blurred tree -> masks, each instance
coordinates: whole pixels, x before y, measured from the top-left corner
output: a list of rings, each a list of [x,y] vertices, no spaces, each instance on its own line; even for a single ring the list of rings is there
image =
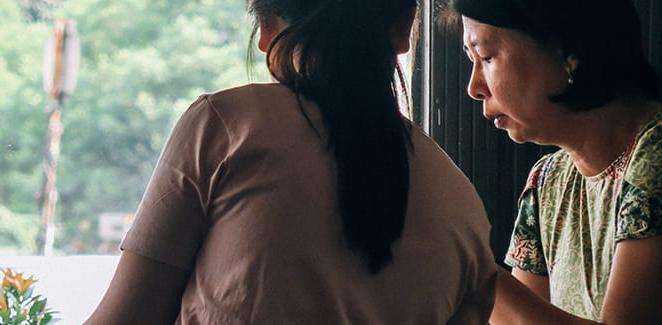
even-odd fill
[[[56,1],[52,0],[20,0],[19,2],[22,10],[26,18],[30,22],[36,22],[49,20],[51,16]]]
[[[21,215],[15,214],[5,207],[0,205],[0,237],[0,255],[5,255],[30,254],[37,250],[36,243],[34,239],[37,235],[39,223],[39,215]]]
[[[94,253],[99,245],[96,224],[98,215],[105,212],[130,212],[135,210],[169,130],[179,115],[201,93],[248,82],[245,66],[246,48],[251,27],[245,13],[245,0],[201,1],[165,0],[98,0],[57,2],[43,1],[0,1],[0,18],[3,22],[0,38],[7,41],[0,43],[0,148],[0,202],[13,214],[39,215],[38,197],[43,176],[41,166],[46,127],[45,96],[41,88],[41,65],[44,43],[52,28],[47,22],[24,15],[26,4],[44,3],[38,17],[66,17],[76,22],[81,41],[82,55],[78,86],[74,96],[66,101],[62,113],[63,133],[57,183],[59,195],[56,217],[59,231],[56,236],[56,248],[66,253]],[[268,80],[262,64],[262,73],[255,76],[257,81]]]

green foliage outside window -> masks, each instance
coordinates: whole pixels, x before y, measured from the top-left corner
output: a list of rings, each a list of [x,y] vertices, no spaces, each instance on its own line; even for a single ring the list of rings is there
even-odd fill
[[[60,254],[94,253],[107,251],[97,235],[97,217],[104,212],[131,212],[135,210],[169,131],[179,115],[199,94],[248,82],[245,58],[251,26],[245,12],[245,0],[199,1],[167,0],[95,0],[77,1],[17,0],[0,2],[0,86],[0,254],[33,254],[38,251],[35,242],[40,220],[41,193],[44,180],[42,165],[47,126],[46,97],[41,85],[44,44],[52,31],[53,19],[65,17],[75,22],[81,42],[81,68],[75,93],[65,101],[62,111],[63,132],[57,177],[58,199],[56,214],[57,233],[55,247]],[[258,65],[253,81],[268,81],[264,68]]]

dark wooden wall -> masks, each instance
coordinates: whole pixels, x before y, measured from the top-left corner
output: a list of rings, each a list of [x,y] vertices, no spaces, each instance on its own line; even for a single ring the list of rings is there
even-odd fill
[[[470,75],[470,63],[463,52],[460,33],[435,26],[430,2],[422,1],[417,41],[412,88],[416,121],[428,130],[430,134],[448,153],[473,182],[482,198],[493,227],[491,241],[496,260],[502,260],[508,245],[516,211],[517,200],[526,180],[529,169],[544,153],[556,150],[550,147],[540,147],[532,144],[520,145],[514,144],[504,131],[496,130],[493,125],[482,117],[482,105],[466,96],[466,88]],[[642,22],[644,43],[647,56],[662,76],[662,0],[635,0]]]

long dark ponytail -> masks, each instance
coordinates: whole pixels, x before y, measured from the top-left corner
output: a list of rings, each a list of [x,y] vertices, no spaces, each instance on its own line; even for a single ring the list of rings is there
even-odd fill
[[[277,36],[267,54],[267,63],[274,78],[298,94],[315,101],[320,107],[324,123],[329,133],[329,147],[334,153],[337,164],[338,197],[346,241],[350,249],[363,257],[371,273],[377,273],[392,261],[392,245],[402,234],[406,215],[409,184],[408,147],[411,143],[409,129],[399,111],[397,84],[394,75],[398,66],[390,32],[395,19],[416,5],[416,0],[249,0],[249,11],[258,18],[273,15],[280,17],[288,23],[288,27]]]

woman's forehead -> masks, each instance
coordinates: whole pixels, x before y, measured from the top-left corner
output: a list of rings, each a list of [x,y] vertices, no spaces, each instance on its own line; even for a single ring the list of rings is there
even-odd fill
[[[463,35],[464,44],[468,47],[475,47],[484,46],[489,44],[498,42],[503,37],[502,35],[503,29],[476,21],[470,18],[464,17],[462,18],[464,34]]]
[[[467,17],[463,17],[463,39],[465,47],[504,46],[513,45],[529,47],[530,46],[534,46],[539,47],[536,41],[522,32],[512,29],[499,27],[483,23]]]

